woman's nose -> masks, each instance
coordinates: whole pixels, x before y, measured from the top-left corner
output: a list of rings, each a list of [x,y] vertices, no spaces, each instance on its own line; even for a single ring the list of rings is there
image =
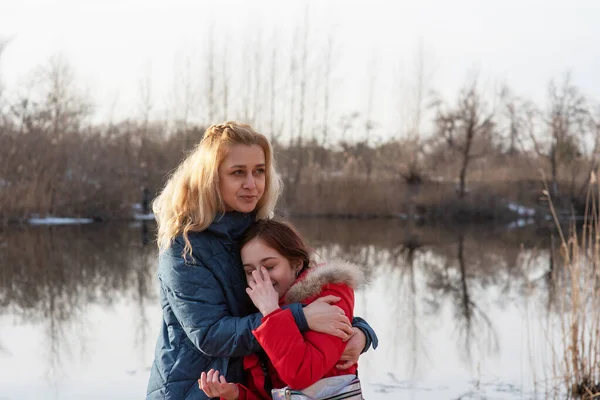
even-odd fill
[[[252,189],[256,186],[255,183],[254,176],[253,178],[252,174],[249,174],[245,180],[244,183],[244,188],[251,189]]]

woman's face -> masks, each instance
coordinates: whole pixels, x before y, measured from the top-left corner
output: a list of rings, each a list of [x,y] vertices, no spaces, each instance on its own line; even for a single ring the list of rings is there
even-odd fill
[[[289,260],[274,249],[270,247],[259,238],[255,238],[246,243],[241,250],[241,255],[247,282],[253,281],[252,275],[252,271],[257,270],[264,266],[267,271],[275,289],[281,299],[296,280],[297,272],[301,267],[301,261],[295,262],[293,266]]]
[[[258,202],[262,197],[264,193],[266,178],[266,167],[264,151],[259,145],[248,145],[238,144],[230,147],[228,151],[227,155],[221,164],[218,171],[219,181],[219,190],[226,207],[226,211],[237,211],[246,213],[254,211]]]

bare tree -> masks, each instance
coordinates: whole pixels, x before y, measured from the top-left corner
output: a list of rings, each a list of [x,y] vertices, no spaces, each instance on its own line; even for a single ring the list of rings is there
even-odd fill
[[[0,117],[2,116],[3,100],[3,94],[4,86],[2,81],[2,77],[0,74]],[[0,63],[2,60],[3,53],[8,43],[8,40],[4,39],[0,39]]]
[[[435,105],[437,109],[435,120],[436,124],[436,133],[458,157],[460,161],[459,174],[459,181],[457,191],[459,198],[464,198],[467,192],[466,183],[468,169],[471,161],[484,155],[485,149],[480,150],[478,154],[474,153],[476,141],[489,142],[494,132],[494,111],[488,111],[477,88],[477,79],[463,88],[454,108],[446,108],[439,100]]]
[[[427,56],[425,46],[422,39],[419,39],[415,57],[415,81],[411,91],[412,99],[411,103],[413,108],[410,119],[409,132],[410,137],[417,143],[421,142],[423,131],[423,117],[427,110],[426,104],[426,100],[430,93],[434,72],[432,68],[428,67],[430,59]]]
[[[583,140],[584,146],[585,148],[585,143],[591,143],[591,149],[585,152],[589,158],[589,166],[587,169],[586,178],[591,177],[593,171],[597,171],[599,164],[598,157],[600,150],[600,106],[598,106],[595,113],[589,113],[587,121],[587,130],[590,136],[587,140]],[[578,192],[579,197],[583,197],[590,183],[590,179],[585,179]]]
[[[299,113],[300,117],[298,123],[297,147],[301,147],[304,133],[304,125],[306,116],[305,113],[305,106],[307,90],[307,82],[308,78],[307,73],[308,40],[309,21],[308,12],[308,2],[305,6],[304,14],[302,46],[302,49],[300,57],[300,69],[299,108]]]
[[[186,130],[188,127],[193,113],[196,109],[197,94],[192,71],[192,63],[190,57],[187,56],[181,66],[178,62],[175,67],[176,73],[174,77],[175,80],[173,89],[174,93],[174,105],[176,109],[174,111],[176,125],[176,129],[181,130]],[[143,92],[140,97],[144,97]]]
[[[210,124],[214,123],[217,114],[216,109],[216,75],[215,66],[216,64],[214,44],[215,39],[214,34],[214,23],[211,23],[208,29],[209,31],[207,37],[207,49],[206,60],[207,64],[206,85],[206,100],[207,118]]]
[[[253,62],[254,71],[253,72],[253,78],[254,84],[252,90],[251,102],[253,107],[252,122],[255,123],[259,120],[259,116],[262,110],[262,105],[263,103],[261,95],[263,76],[264,76],[262,72],[263,68],[262,30],[260,26],[256,30],[256,42],[254,47]]]
[[[153,107],[152,90],[152,76],[151,65],[148,65],[145,76],[141,79],[140,79],[138,88],[139,92],[139,101],[138,106],[141,117],[142,117],[143,129],[147,130],[150,119],[150,115],[152,111]]]
[[[272,47],[270,67],[270,81],[269,85],[270,93],[270,99],[269,103],[270,107],[269,116],[270,131],[271,139],[274,144],[278,144],[281,134],[283,121],[280,121],[280,125],[277,125],[277,120],[275,111],[276,107],[278,92],[277,88],[278,82],[277,76],[278,76],[277,60],[278,54],[278,49],[277,45],[273,45]]]
[[[142,128],[137,130],[138,140],[136,144],[137,148],[137,169],[141,174],[141,185],[143,191],[147,190],[149,175],[149,170],[148,166],[149,162],[149,157],[148,150],[150,117],[153,107],[151,71],[150,66],[149,66],[145,77],[140,80],[139,89],[139,108],[142,119]]]
[[[513,94],[509,87],[505,85],[501,91],[502,107],[502,111],[500,114],[506,122],[506,126],[504,126],[502,130],[506,132],[505,139],[508,143],[507,153],[510,155],[515,155],[521,150],[523,150],[522,145],[523,144],[522,140],[526,118],[526,109],[524,106],[524,101]]]
[[[59,138],[69,132],[77,132],[81,127],[84,120],[92,111],[91,101],[75,87],[75,78],[72,68],[62,56],[56,55],[49,60],[48,64],[37,69],[35,77],[38,97],[33,103],[37,110],[36,120],[39,128]]]
[[[553,196],[559,196],[558,177],[558,170],[562,164],[570,163],[579,151],[581,135],[588,113],[585,99],[576,86],[572,84],[570,74],[566,73],[560,88],[552,80],[548,87],[549,103],[544,118],[550,142],[546,152],[546,156],[550,162],[551,172],[551,190]]]
[[[320,142],[321,146],[325,146],[327,142],[328,137],[329,115],[330,100],[331,80],[332,57],[333,51],[333,36],[331,31],[328,38],[327,47],[324,68],[324,73],[323,80],[324,78],[323,93],[323,108],[322,131],[322,137]]]
[[[229,57],[228,50],[228,44],[229,40],[226,37],[223,47],[223,51],[221,69],[221,84],[222,108],[222,121],[230,120],[229,113],[229,92],[230,78],[228,64]],[[210,123],[214,123],[213,121],[209,121]]]
[[[288,200],[295,201],[303,170],[306,163],[306,157],[304,153],[303,146],[304,125],[306,116],[305,113],[305,107],[307,88],[307,82],[308,78],[307,74],[308,40],[309,21],[308,20],[308,4],[305,4],[304,19],[302,30],[303,35],[302,40],[302,49],[300,57],[299,95],[299,117],[296,137],[291,143],[296,149],[294,156],[294,160],[293,186],[290,187]]]

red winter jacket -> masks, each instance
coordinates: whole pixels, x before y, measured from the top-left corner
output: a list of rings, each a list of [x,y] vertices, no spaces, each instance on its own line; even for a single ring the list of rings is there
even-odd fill
[[[339,361],[346,344],[339,338],[327,334],[310,331],[303,334],[298,329],[293,316],[289,310],[279,309],[263,318],[262,323],[253,333],[269,358],[268,368],[273,388],[282,388],[288,386],[294,389],[303,389],[326,377],[356,373],[357,369],[356,365],[344,370],[339,370],[335,366]],[[353,319],[354,299],[354,289],[363,281],[363,274],[358,266],[342,261],[334,261],[324,265],[311,268],[301,275],[288,291],[280,303],[287,304],[296,302],[308,304],[323,296],[334,295],[342,299],[334,305],[341,307],[349,319]],[[264,390],[265,376],[257,355],[244,356],[244,368],[247,379],[247,386],[239,384],[239,400],[254,400],[271,399],[271,395]]]

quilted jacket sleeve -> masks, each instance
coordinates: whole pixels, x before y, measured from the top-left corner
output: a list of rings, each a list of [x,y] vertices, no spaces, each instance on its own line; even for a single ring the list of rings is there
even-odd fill
[[[375,349],[378,347],[378,338],[375,332],[371,326],[362,318],[358,317],[354,317],[352,321],[352,326],[357,328],[361,330],[365,334],[366,338],[366,343],[364,348],[363,353],[369,350],[371,346]]]
[[[346,344],[339,338],[326,334],[312,331],[308,331],[304,335],[299,331],[289,310],[280,309],[266,316],[259,327],[254,330],[254,335],[267,354],[282,380],[291,387],[299,389],[310,386],[322,378],[339,361]],[[348,317],[352,317],[354,302],[354,293],[348,286],[339,284],[330,284],[323,290],[319,296],[335,295],[342,298],[336,305],[343,309]]]

